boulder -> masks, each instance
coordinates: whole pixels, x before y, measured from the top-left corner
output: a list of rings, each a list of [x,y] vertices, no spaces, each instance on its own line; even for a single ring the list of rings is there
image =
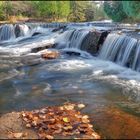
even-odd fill
[[[99,31],[92,30],[86,35],[85,40],[84,38],[81,46],[82,51],[83,50],[87,50],[86,51],[92,54],[96,54],[97,52],[97,45],[101,35],[101,32]]]

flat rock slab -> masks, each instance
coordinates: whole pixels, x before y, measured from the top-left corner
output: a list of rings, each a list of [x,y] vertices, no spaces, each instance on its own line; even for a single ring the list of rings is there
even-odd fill
[[[21,120],[21,116],[20,113],[14,112],[10,113],[9,113],[1,116],[0,119],[0,139],[7,139],[9,138],[10,140],[11,136],[11,133],[15,134],[22,134],[21,136],[23,137],[21,138],[28,139],[38,139],[38,137],[35,131],[30,129],[26,128],[22,119]],[[12,138],[17,139],[15,138],[19,139],[20,137],[20,135],[16,135],[18,136],[14,135],[16,136]]]
[[[90,124],[90,121],[88,115],[80,114],[80,110],[86,106],[83,104],[75,104],[67,103],[62,106],[46,107],[44,108],[31,111],[14,112],[5,114],[0,117],[0,139],[40,139],[38,138],[45,139],[71,139],[76,138],[85,139],[100,139],[100,136],[92,129],[93,125]]]

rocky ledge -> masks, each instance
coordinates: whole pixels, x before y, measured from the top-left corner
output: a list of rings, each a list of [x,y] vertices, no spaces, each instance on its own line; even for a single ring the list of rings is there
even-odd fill
[[[65,103],[64,105],[60,106],[47,107],[31,111],[14,112],[3,115],[0,118],[0,139],[56,139],[60,138],[60,139],[64,138],[75,139],[100,139],[100,137],[93,129],[92,123],[91,125],[90,122],[89,116],[81,113],[80,110],[86,106],[83,104],[79,104]]]

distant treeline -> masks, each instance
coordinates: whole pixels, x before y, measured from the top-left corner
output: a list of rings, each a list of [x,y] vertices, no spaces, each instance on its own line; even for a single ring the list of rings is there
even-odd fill
[[[26,17],[30,19],[34,19],[47,21],[51,22],[58,21],[66,22],[67,21],[75,22],[90,21],[98,20],[111,19],[114,21],[119,22],[139,22],[140,20],[140,2],[138,1],[97,1],[81,1],[77,0],[79,1],[0,1],[0,20],[7,20],[22,19]]]
[[[132,1],[105,1],[104,4],[104,10],[105,12],[108,16],[110,18],[114,21],[118,22],[125,21],[133,22],[135,21],[139,22],[140,20],[140,2],[138,1],[134,1],[130,0]]]
[[[96,2],[92,1],[0,1],[0,20],[5,20],[10,19],[8,18],[12,16],[19,17],[26,17],[39,19],[43,19],[47,21],[70,21],[77,22],[86,21],[101,20],[106,18],[106,16],[103,10],[103,6],[101,3],[100,7],[98,7]]]

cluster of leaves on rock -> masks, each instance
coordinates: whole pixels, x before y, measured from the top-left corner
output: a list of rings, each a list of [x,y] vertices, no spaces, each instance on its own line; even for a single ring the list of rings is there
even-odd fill
[[[29,17],[33,18],[44,19],[47,21],[72,21],[76,22],[85,21],[91,21],[105,18],[105,15],[102,8],[97,7],[95,2],[91,1],[1,1],[0,4],[0,20],[5,19],[5,21],[8,17],[9,16],[16,16],[20,15]]]
[[[105,1],[104,4],[104,10],[105,12],[108,16],[109,17],[114,21],[118,22],[127,20],[128,19],[132,21],[140,21],[140,5],[139,1]]]
[[[93,130],[92,126],[93,127],[90,123],[89,118],[87,115],[83,115],[78,111],[75,110],[76,107],[81,109],[82,108],[86,106],[82,104],[75,105],[77,104],[75,104],[67,103],[62,106],[56,107],[57,106],[43,108],[39,110],[30,111],[22,112],[22,117],[25,122],[27,128],[33,128],[37,131],[39,138],[44,139],[63,138],[61,137],[74,138],[89,138],[98,139],[101,137]]]

